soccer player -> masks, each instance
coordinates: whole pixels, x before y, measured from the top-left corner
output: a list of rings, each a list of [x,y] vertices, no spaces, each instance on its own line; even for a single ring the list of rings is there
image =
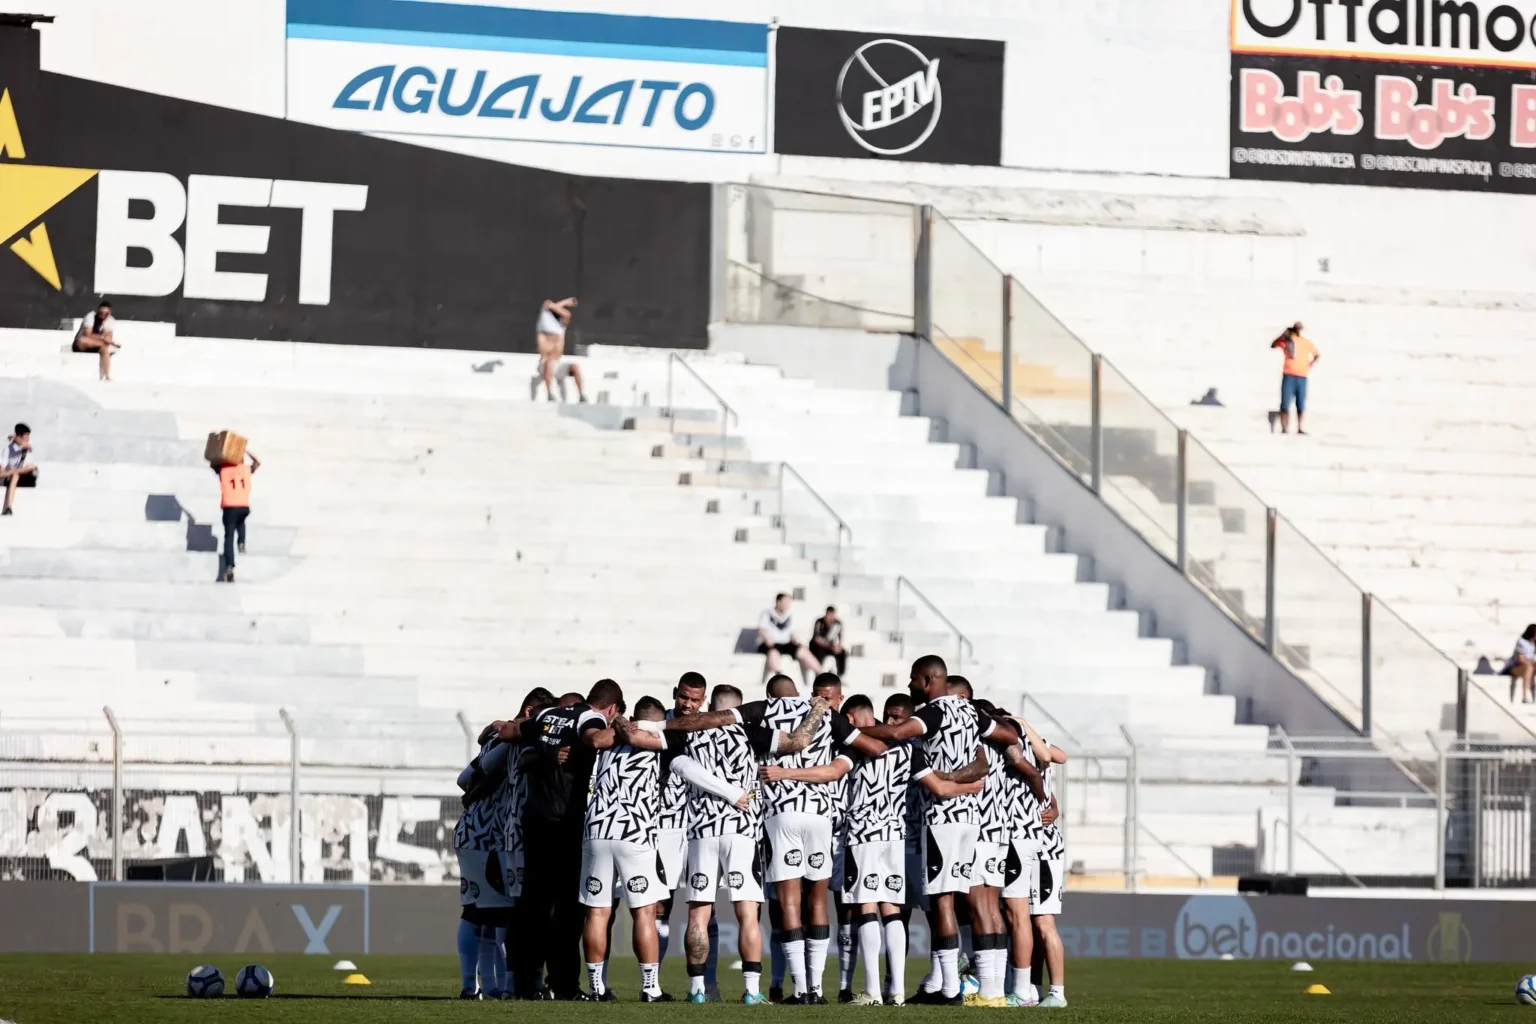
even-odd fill
[[[958,960],[959,941],[954,894],[969,892],[974,874],[974,859],[980,824],[979,803],[974,793],[942,797],[929,791],[925,798],[924,890],[929,899],[933,949],[929,985],[937,984],[939,989],[925,988],[920,995],[922,1001],[962,1005]],[[919,781],[932,772],[949,772],[952,781],[971,782],[985,778],[988,763],[977,746],[984,737],[1003,744],[1018,742],[1013,728],[982,717],[972,701],[948,693],[948,670],[942,658],[929,654],[914,661],[908,689],[918,707],[914,715],[899,725],[880,725],[861,731],[864,736],[891,744],[921,737],[927,766],[912,776]]]
[[[1036,935],[1034,961],[1043,979],[1048,974],[1050,982],[1046,996],[1038,1002],[1041,1007],[1067,1007],[1064,982],[1064,948],[1056,927],[1056,918],[1061,911],[1065,880],[1064,865],[1064,843],[1055,817],[1057,810],[1052,781],[1056,767],[1066,763],[1066,753],[1038,736],[1031,727],[1028,733],[1032,749],[1040,765],[1047,805],[1042,811],[1042,821],[1048,813],[1051,821],[1043,827],[1035,890],[1031,894],[1031,912]]]
[[[658,904],[667,896],[660,874],[655,825],[661,801],[663,776],[678,772],[690,783],[745,808],[748,794],[704,773],[683,753],[687,742],[683,734],[638,730],[633,725],[664,722],[665,712],[660,702],[648,696],[637,703],[635,724],[618,717],[609,729],[584,731],[581,742],[599,751],[585,821],[580,900],[587,908],[583,942],[591,995],[599,1001],[617,1001],[606,985],[605,972],[612,911],[616,901],[615,884],[622,884],[622,897],[631,910],[633,946],[641,969],[641,1002],[672,1002],[659,986],[659,946],[655,919]]]
[[[503,723],[498,720],[483,730],[479,738],[480,752],[458,776],[464,809],[454,831],[454,844],[459,865],[461,913],[457,942],[461,969],[461,999],[499,998],[505,987],[505,963],[498,964],[497,931],[507,925],[506,912],[512,907],[501,859],[507,807],[507,762],[513,748],[499,740],[498,733]]]
[[[503,953],[502,961],[508,972],[507,982],[503,989],[505,996],[516,996],[520,993],[530,998],[536,995],[542,979],[537,977],[519,980],[517,970],[525,960],[524,945],[527,930],[522,923],[523,910],[521,895],[524,879],[523,816],[527,795],[527,781],[521,770],[522,748],[512,750],[507,760],[504,825],[501,859],[507,894],[513,905],[506,913],[507,926],[498,930],[498,945]],[[556,703],[556,697],[545,687],[535,687],[523,700],[515,722],[526,721],[539,711]]]
[[[783,1001],[787,1004],[825,1004],[822,981],[830,939],[830,923],[827,912],[828,888],[832,866],[832,780],[808,783],[789,776],[765,783],[766,802],[764,876],[776,889],[782,922],[782,942],[793,992]],[[842,704],[841,683],[837,676],[824,672],[812,685],[824,705],[812,741],[800,752],[776,755],[775,763],[783,767],[812,768],[830,766],[835,753],[847,749],[872,757],[884,753],[886,745],[863,737],[833,706]],[[789,729],[805,715],[810,705],[797,695],[785,695],[743,706],[737,710],[748,721],[758,720],[776,729]],[[793,693],[793,681],[780,675],[771,682],[781,691],[786,687]]]
[[[1030,979],[1033,944],[1029,899],[1034,884],[1041,832],[1041,799],[1044,795],[1043,780],[1026,735],[1025,742],[1008,747],[1003,752],[1007,765],[1002,786],[1004,813],[1009,826],[1004,862],[1002,895],[1009,934],[1007,943],[1011,976],[1005,1000],[1008,1007],[1035,1006],[1036,1002]],[[1013,718],[1005,711],[997,711],[997,717],[1014,723],[1016,732],[1024,735],[1030,727],[1027,722]]]
[[[725,889],[736,909],[739,928],[738,943],[743,963],[744,1005],[767,1003],[760,990],[762,952],[759,912],[764,893],[756,846],[762,829],[757,800],[742,808],[694,788],[691,792],[688,813],[689,850],[687,859],[689,916],[685,941],[690,982],[689,1002],[707,1002],[704,972],[709,950],[708,927],[717,891]],[[711,711],[670,719],[664,723],[664,731],[691,732],[686,752],[706,770],[743,790],[755,790],[758,758],[805,749],[826,709],[825,702],[814,701],[790,735],[760,724],[746,724],[739,712],[743,696],[736,687],[718,685],[711,694]]]
[[[850,1001],[858,1005],[902,1005],[905,987],[906,932],[902,912],[907,897],[904,858],[907,788],[914,774],[921,775],[920,785],[928,792],[943,798],[979,794],[984,784],[980,779],[967,783],[954,782],[950,773],[929,772],[920,744],[897,743],[872,758],[854,749],[843,750],[830,765],[797,768],[772,765],[763,767],[764,779],[827,783],[848,776],[848,841],[844,879],[845,899],[855,910],[860,951],[865,967],[865,990]],[[876,725],[871,700],[856,694],[843,705],[851,724],[862,733]],[[888,981],[883,1001],[879,968],[882,932],[885,937]],[[888,704],[887,720],[897,717]]]
[[[525,962],[518,967],[520,978],[536,978],[547,964],[550,989],[555,999],[582,1000],[578,966],[570,954],[582,938],[584,919],[581,906],[571,895],[579,891],[586,806],[597,749],[581,740],[584,733],[607,729],[622,710],[623,696],[619,684],[608,678],[596,682],[583,702],[543,709],[523,723],[503,723],[501,737],[531,746],[521,767],[528,784],[523,826],[525,877],[537,880],[522,893],[531,940],[525,943]]]
[[[662,882],[669,893],[657,911],[659,955],[664,961],[670,941],[670,920],[675,893],[683,880],[686,866],[688,785],[681,774],[667,772],[662,781],[661,805],[657,817],[657,849],[661,867]],[[673,691],[674,706],[665,716],[670,719],[698,713],[707,697],[707,680],[698,672],[687,672],[682,675]],[[717,961],[717,924],[711,918],[710,929],[711,954],[706,967],[712,967]],[[706,988],[712,1000],[718,999],[718,986],[712,971],[706,971]]]
[[[1008,947],[1000,901],[1011,829],[1006,791],[1008,766],[1002,750],[992,743],[983,743],[988,766],[984,789],[979,795],[979,828],[973,883],[968,895],[973,931],[973,962],[979,986],[973,1005],[992,1007],[1005,1006],[1005,963]],[[974,705],[988,719],[995,718],[995,707],[987,700],[974,700]],[[951,693],[960,677],[951,677]]]

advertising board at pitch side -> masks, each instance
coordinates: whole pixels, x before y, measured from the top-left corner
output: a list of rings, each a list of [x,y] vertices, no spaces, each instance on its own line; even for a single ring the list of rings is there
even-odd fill
[[[1231,48],[1231,177],[1326,183],[1536,193],[1536,0],[1496,4],[1451,0],[1233,0]]]

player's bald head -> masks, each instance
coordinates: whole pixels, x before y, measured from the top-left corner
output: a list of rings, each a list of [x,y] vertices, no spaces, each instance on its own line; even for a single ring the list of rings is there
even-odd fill
[[[715,685],[711,695],[711,711],[718,711],[728,710],[740,706],[743,702],[743,696],[741,690],[734,686],[723,684]]]
[[[771,698],[784,698],[798,696],[798,689],[790,676],[781,673],[774,675],[767,683],[767,696]]]
[[[920,703],[946,694],[948,680],[947,667],[943,659],[937,655],[926,655],[915,660],[911,668],[909,690],[914,700]]]

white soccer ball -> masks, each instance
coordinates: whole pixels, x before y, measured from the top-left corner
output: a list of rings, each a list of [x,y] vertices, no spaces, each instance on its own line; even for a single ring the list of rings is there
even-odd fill
[[[978,994],[980,988],[979,981],[974,974],[963,974],[961,977],[961,995],[974,995]]]
[[[1528,1005],[1536,1005],[1536,975],[1527,975],[1520,979],[1516,987],[1515,993],[1517,1002]]]
[[[216,998],[223,995],[225,983],[221,973],[214,965],[201,965],[194,968],[188,975],[186,981],[187,994],[194,998]]]
[[[236,994],[242,998],[266,998],[272,994],[274,983],[273,974],[265,967],[253,964],[241,968],[236,977],[235,984]]]

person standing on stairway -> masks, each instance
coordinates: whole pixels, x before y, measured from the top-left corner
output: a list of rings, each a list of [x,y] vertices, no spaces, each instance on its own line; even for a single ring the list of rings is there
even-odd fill
[[[1282,433],[1289,433],[1289,407],[1294,405],[1296,411],[1297,435],[1305,435],[1304,419],[1310,370],[1320,359],[1320,353],[1316,346],[1302,334],[1303,324],[1297,322],[1284,330],[1271,344],[1270,348],[1282,350],[1284,356],[1281,391],[1281,400],[1278,417]],[[1272,432],[1275,418],[1271,415],[1270,424]]]
[[[224,536],[224,542],[220,568],[222,582],[234,582],[235,555],[238,542],[238,552],[244,555],[246,547],[246,523],[250,510],[250,494],[252,476],[261,464],[253,453],[246,452],[249,464],[244,461],[217,469],[220,486],[220,499]]]

